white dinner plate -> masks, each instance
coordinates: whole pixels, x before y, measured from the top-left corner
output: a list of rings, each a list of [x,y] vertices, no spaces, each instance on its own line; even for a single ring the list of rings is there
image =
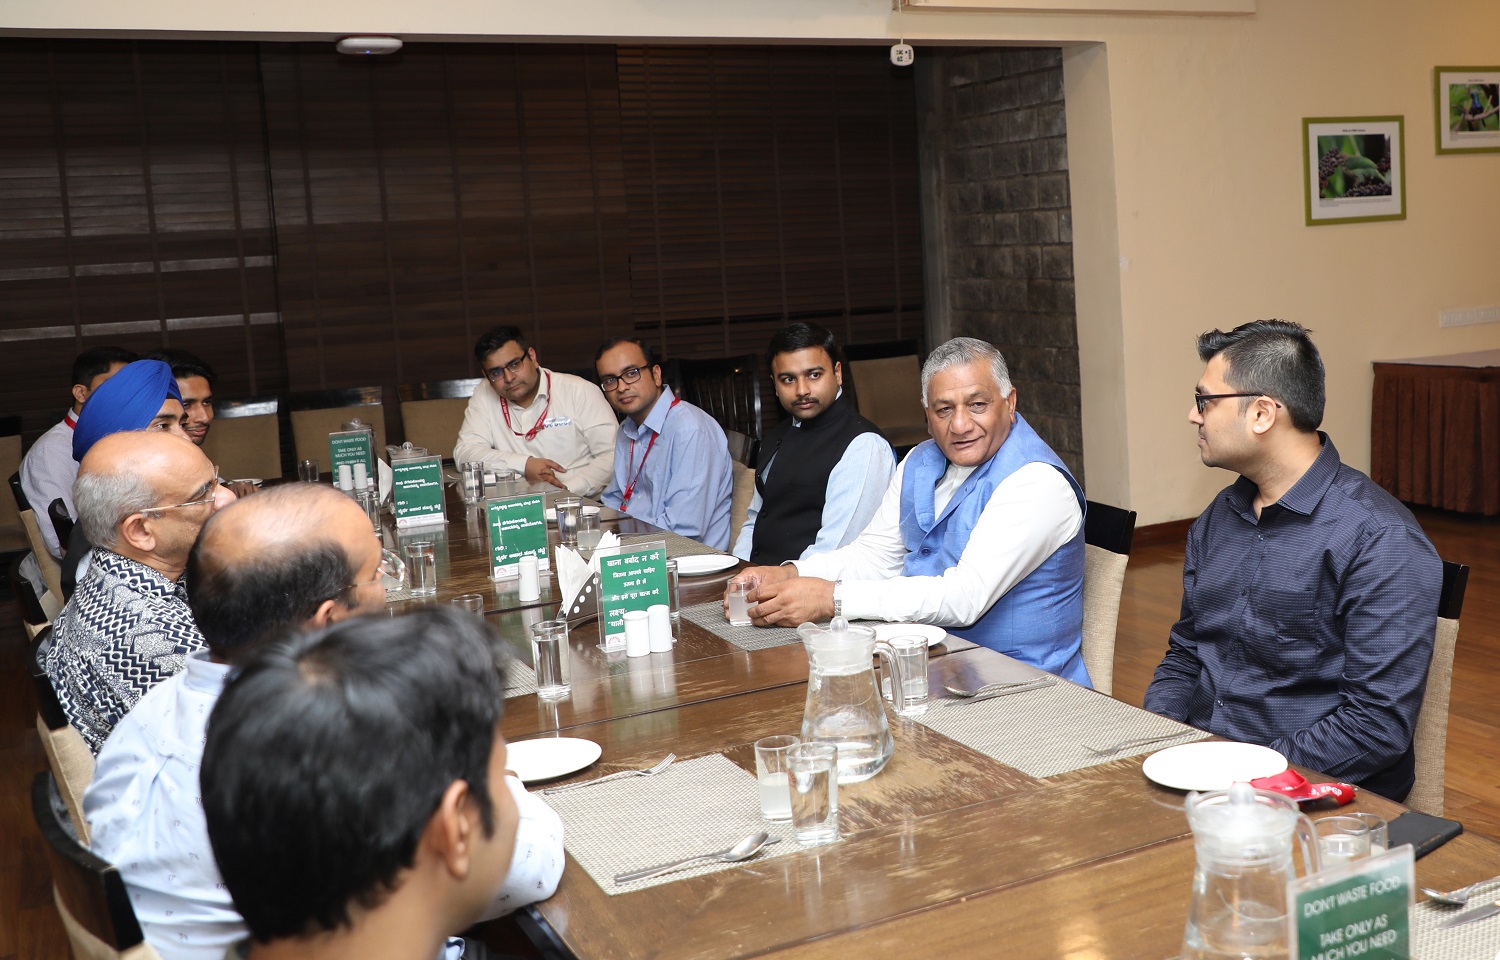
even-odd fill
[[[918,623],[879,623],[874,626],[877,641],[889,641],[895,637],[902,636],[919,635],[927,638],[929,650],[943,643],[948,632],[940,626]]]
[[[539,738],[508,743],[507,768],[515,772],[524,784],[556,779],[586,768],[598,759],[602,751],[600,745],[592,741],[578,738]]]
[[[692,555],[675,558],[680,576],[700,576],[724,571],[734,566],[739,562],[737,557],[730,555],[709,554],[711,555]]]
[[[1151,755],[1144,761],[1142,770],[1147,777],[1160,785],[1183,790],[1210,791],[1228,789],[1234,782],[1248,781],[1281,773],[1289,767],[1285,757],[1276,751],[1261,745],[1230,742],[1195,742],[1167,748]]]

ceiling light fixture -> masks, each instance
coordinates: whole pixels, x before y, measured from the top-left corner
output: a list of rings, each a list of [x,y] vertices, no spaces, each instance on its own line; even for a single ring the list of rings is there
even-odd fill
[[[336,48],[339,53],[350,55],[384,55],[394,53],[400,50],[404,44],[399,38],[384,36],[362,36],[345,37],[336,43]]]

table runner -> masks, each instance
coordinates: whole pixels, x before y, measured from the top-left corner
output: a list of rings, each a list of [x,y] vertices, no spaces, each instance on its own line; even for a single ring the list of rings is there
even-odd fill
[[[684,607],[681,615],[686,619],[744,650],[753,651],[801,643],[801,639],[794,628],[772,627],[738,626],[730,624],[725,617],[721,600]]]
[[[928,712],[913,719],[960,743],[1033,777],[1044,778],[1205,738],[1210,734],[1099,694],[1059,678],[1053,686],[977,702],[953,698],[940,688],[934,688]],[[1166,734],[1181,730],[1180,736],[1100,756],[1084,746],[1106,747],[1125,740]]]
[[[505,670],[505,685],[503,697],[507,699],[528,694],[535,693],[537,688],[534,669],[518,660],[513,658],[507,664]]]
[[[621,536],[621,543],[627,545],[664,541],[668,557],[673,558],[694,555],[727,555],[725,551],[717,550],[702,543],[669,531],[664,530],[650,533]]]
[[[1411,956],[1423,960],[1468,960],[1475,957],[1485,960],[1500,955],[1500,918],[1491,918],[1448,929],[1438,929],[1438,924],[1457,915],[1463,908],[1424,902],[1416,905],[1410,913]],[[1489,900],[1483,899],[1476,906]]]
[[[756,863],[803,849],[794,839],[790,821],[772,825],[761,818],[756,777],[718,753],[673,763],[663,773],[646,777],[632,777],[542,797],[565,821],[565,849],[607,895],[615,895],[728,869],[754,869]],[[729,847],[760,829],[782,840],[765,848],[753,859],[738,864],[711,862],[625,885],[614,884],[615,875]]]

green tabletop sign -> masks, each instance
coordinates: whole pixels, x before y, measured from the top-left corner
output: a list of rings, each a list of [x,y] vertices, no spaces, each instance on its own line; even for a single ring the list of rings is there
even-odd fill
[[[496,579],[517,576],[519,572],[518,562],[524,556],[536,556],[542,569],[549,567],[547,531],[544,496],[539,493],[518,496],[492,499],[486,502],[492,562],[492,576]]]
[[[352,465],[356,463],[364,463],[368,477],[376,477],[372,433],[366,429],[344,431],[336,431],[329,434],[329,451],[332,477],[336,483],[340,464]]]
[[[392,496],[397,527],[402,527],[444,521],[443,471],[441,457],[433,457],[400,459],[392,464]]]
[[[612,548],[596,550],[593,558],[600,575],[599,607],[604,645],[608,647],[624,642],[624,613],[631,610],[645,610],[656,604],[669,603],[666,567],[667,553],[663,541],[649,543],[624,545]]]
[[[1388,851],[1288,883],[1291,960],[1374,960],[1406,960],[1410,957],[1409,910],[1413,897],[1414,863],[1412,846],[1404,844]]]

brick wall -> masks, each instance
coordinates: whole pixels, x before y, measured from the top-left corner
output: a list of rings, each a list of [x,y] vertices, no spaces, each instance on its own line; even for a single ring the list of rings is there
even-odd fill
[[[928,278],[943,284],[943,296],[928,299],[944,313],[933,326],[947,336],[972,336],[993,342],[1006,354],[1022,413],[1083,482],[1079,376],[1061,51],[1051,47],[939,51],[931,59],[923,156],[929,201],[935,201],[926,254],[940,260]]]

